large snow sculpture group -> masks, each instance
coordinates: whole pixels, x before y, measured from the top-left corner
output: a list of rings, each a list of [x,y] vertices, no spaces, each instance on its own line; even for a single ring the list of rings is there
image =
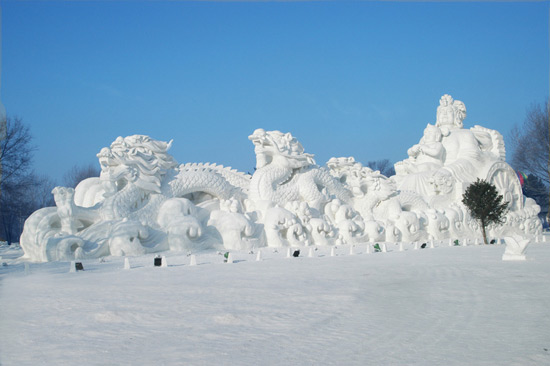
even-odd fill
[[[194,251],[208,248],[238,250],[267,246],[271,247],[338,244],[374,241],[411,241],[479,236],[477,225],[460,201],[465,188],[478,177],[493,182],[510,206],[505,225],[491,228],[491,235],[532,235],[541,233],[541,224],[537,216],[540,209],[530,198],[524,198],[516,174],[506,162],[503,137],[496,131],[477,126],[467,130],[463,127],[466,111],[464,104],[445,94],[440,101],[435,125],[428,124],[420,141],[408,150],[409,158],[395,164],[396,176],[387,177],[355,161],[353,157],[331,158],[325,167],[320,167],[292,134],[258,129],[249,138],[254,145],[257,163],[253,176],[214,164],[178,164],[168,152],[171,144],[140,135],[120,137],[97,154],[102,169],[100,177],[86,179],[75,188],[56,187],[53,192],[57,207],[43,208],[32,214],[26,222],[20,242],[27,258],[34,261],[49,261],[99,257],[109,255],[133,255],[168,250]]]

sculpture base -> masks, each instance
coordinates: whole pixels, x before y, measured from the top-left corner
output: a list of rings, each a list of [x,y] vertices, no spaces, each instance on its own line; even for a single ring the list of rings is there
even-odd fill
[[[526,259],[525,255],[516,255],[506,254],[507,253],[503,254],[502,259],[504,261],[522,261],[526,260]]]

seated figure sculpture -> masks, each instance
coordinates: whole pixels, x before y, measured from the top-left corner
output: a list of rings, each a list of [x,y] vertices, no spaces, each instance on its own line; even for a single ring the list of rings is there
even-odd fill
[[[439,127],[430,124],[429,123],[424,131],[424,135],[419,143],[411,147],[408,151],[409,158],[405,160],[400,164],[396,166],[400,174],[416,173],[426,171],[432,171],[442,167],[445,157],[445,149],[441,143],[442,133]]]
[[[505,153],[504,140],[499,132],[476,125],[470,129],[464,128],[464,120],[466,116],[466,108],[463,102],[455,100],[448,94],[441,97],[437,112],[436,127],[440,129],[442,135],[441,142],[443,149],[441,166],[434,165],[429,169],[423,169],[419,162],[409,159],[395,164],[396,175],[392,178],[396,183],[401,196],[404,192],[414,192],[422,196],[431,208],[441,210],[452,216],[452,212],[456,211],[456,203],[460,206],[463,194],[467,186],[479,178],[494,184],[509,206],[508,222],[518,216],[531,223],[533,215],[525,205],[525,200],[517,177],[514,171],[505,161]],[[505,231],[516,232],[525,226],[522,222],[493,229],[495,233]],[[462,227],[473,235],[477,232],[477,228],[465,218]],[[539,220],[536,225],[527,230],[532,233],[540,232],[541,228]],[[412,169],[410,165],[418,165]],[[453,220],[449,215],[448,219]]]
[[[444,95],[440,101],[440,105],[437,109],[437,119],[434,127],[427,127],[428,137],[432,140],[430,146],[434,150],[425,149],[434,154],[437,159],[426,165],[423,159],[409,159],[395,164],[396,174],[395,179],[398,189],[419,192],[428,202],[436,195],[448,195],[447,203],[461,196],[463,192],[463,186],[475,181],[479,173],[485,173],[492,162],[502,161],[505,153],[502,138],[498,132],[477,126],[471,129],[463,129],[463,122],[466,117],[466,109],[464,103],[454,99],[449,95]],[[427,139],[425,135],[419,145],[414,146],[409,150],[414,154],[424,144]],[[441,134],[441,141],[436,141],[439,137],[438,129]],[[430,130],[434,130],[433,135],[430,135]]]

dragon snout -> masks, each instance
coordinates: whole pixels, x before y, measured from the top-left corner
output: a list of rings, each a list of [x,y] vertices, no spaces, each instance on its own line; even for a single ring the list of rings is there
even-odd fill
[[[259,142],[264,139],[265,139],[266,135],[266,131],[263,129],[256,129],[253,133],[252,135],[248,136],[248,139],[254,142],[254,143]]]

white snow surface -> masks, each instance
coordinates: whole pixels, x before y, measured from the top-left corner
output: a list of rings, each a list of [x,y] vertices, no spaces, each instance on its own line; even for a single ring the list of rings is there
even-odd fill
[[[256,261],[257,253],[232,251],[233,263],[223,263],[223,256],[212,252],[196,253],[197,266],[190,266],[188,253],[165,252],[168,267],[153,267],[153,255],[129,258],[131,269],[124,269],[124,258],[118,257],[83,261],[84,271],[69,273],[70,262],[30,263],[25,271],[25,262],[16,258],[23,253],[15,247],[0,246],[0,256],[7,265],[0,267],[0,365],[402,365],[550,365],[550,243],[530,243],[526,253],[527,261],[501,261],[505,245],[488,245],[451,247],[437,242],[434,248],[414,250],[413,243],[403,244],[404,252],[396,244],[388,243],[388,253],[366,253],[366,244],[356,245],[351,256],[349,246],[339,246],[331,257],[331,247],[319,247],[310,258],[303,247],[299,258],[286,258],[286,249],[262,249],[262,261]]]

